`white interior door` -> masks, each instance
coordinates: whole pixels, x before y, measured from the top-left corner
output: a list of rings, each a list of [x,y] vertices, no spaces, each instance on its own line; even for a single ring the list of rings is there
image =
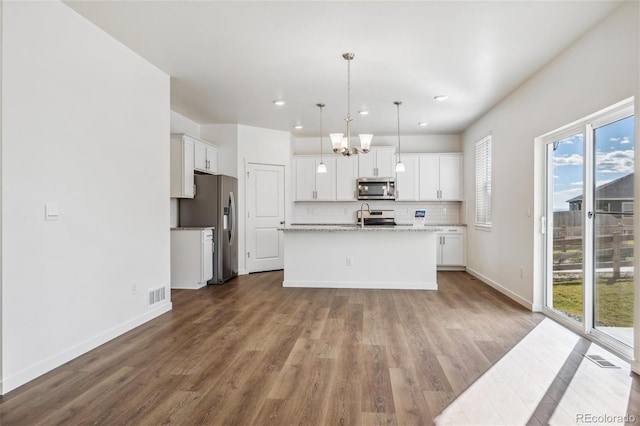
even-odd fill
[[[278,230],[285,224],[284,177],[284,166],[247,163],[247,195],[246,242],[247,252],[246,266],[248,273],[284,269],[283,232]]]

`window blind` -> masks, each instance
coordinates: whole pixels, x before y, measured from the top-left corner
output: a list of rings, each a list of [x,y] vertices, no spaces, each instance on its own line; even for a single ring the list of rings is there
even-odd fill
[[[476,217],[476,225],[487,226],[491,226],[491,137],[490,135],[476,142],[475,149],[476,187],[475,193],[476,197],[475,211]]]

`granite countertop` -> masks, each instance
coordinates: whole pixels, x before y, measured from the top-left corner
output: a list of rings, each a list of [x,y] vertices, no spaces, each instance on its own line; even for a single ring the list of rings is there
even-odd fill
[[[329,232],[359,231],[364,232],[387,232],[391,231],[396,232],[440,232],[444,230],[440,227],[434,226],[414,227],[410,225],[382,226],[366,226],[362,229],[359,225],[353,224],[295,224],[280,229],[286,232],[293,231]]]
[[[215,227],[179,227],[175,228],[171,228],[172,231],[183,231],[196,230],[200,230],[215,229]]]

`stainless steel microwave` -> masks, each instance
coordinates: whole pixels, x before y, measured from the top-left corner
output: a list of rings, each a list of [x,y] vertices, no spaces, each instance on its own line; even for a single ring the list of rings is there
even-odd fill
[[[395,181],[393,177],[385,178],[377,177],[375,178],[363,178],[357,179],[357,192],[359,200],[395,200]]]

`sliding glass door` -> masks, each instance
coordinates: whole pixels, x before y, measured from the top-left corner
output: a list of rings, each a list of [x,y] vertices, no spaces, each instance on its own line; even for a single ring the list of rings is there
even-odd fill
[[[594,181],[592,187],[594,193],[592,225],[594,252],[593,278],[594,282],[593,301],[593,329],[598,331],[628,346],[633,347],[633,282],[634,270],[633,266],[634,246],[633,221],[634,189],[634,136],[633,116],[593,128],[594,158]]]
[[[581,199],[584,170],[584,133],[572,130],[570,135],[564,136],[546,145],[548,170],[547,180],[548,200],[547,204],[548,240],[547,262],[550,266],[547,271],[547,279],[546,306],[573,322],[583,323],[584,253],[583,254],[584,226]]]
[[[546,222],[543,227],[546,234],[545,273],[545,311],[561,321],[592,336],[622,354],[631,354],[630,350],[633,346],[633,276],[634,236],[633,232],[635,147],[633,109],[631,102],[601,113],[572,126],[544,137],[546,158]]]

